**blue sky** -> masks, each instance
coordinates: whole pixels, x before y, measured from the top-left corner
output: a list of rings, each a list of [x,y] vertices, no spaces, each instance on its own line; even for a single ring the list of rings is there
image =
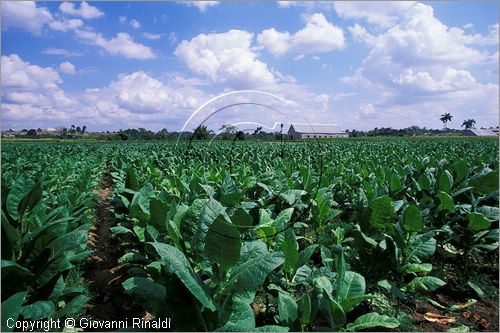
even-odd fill
[[[464,119],[475,118],[478,127],[497,126],[499,121],[499,46],[498,1],[400,2],[216,2],[32,2],[2,1],[2,129],[43,128],[84,124],[92,131],[139,127],[174,130],[194,128],[203,121],[215,130],[223,124],[242,122],[258,123],[270,127],[277,122],[335,123],[344,129],[400,128],[415,125],[432,128],[443,127],[438,116],[448,111],[454,116],[448,127],[459,128]],[[273,110],[255,105],[235,106],[209,117],[212,111],[237,102],[254,102],[272,106]],[[216,97],[237,90],[244,92]],[[194,115],[195,110],[214,99]]]

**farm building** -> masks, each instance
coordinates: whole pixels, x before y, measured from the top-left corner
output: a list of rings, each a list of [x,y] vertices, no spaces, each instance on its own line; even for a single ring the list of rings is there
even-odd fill
[[[347,137],[350,135],[346,132],[341,130],[337,125],[325,124],[300,124],[292,123],[288,131],[288,138],[291,140],[298,140],[310,138],[336,138]]]
[[[484,129],[467,129],[463,131],[463,135],[466,136],[495,136],[499,135],[490,130]]]

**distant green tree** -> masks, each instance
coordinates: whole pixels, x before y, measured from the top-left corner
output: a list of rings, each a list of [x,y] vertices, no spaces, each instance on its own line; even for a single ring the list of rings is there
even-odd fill
[[[198,127],[194,130],[194,134],[193,138],[196,140],[205,140],[209,139],[213,131],[208,129],[206,125],[203,125]]]
[[[237,127],[233,126],[235,125],[227,124],[223,124],[219,129],[219,131],[221,134],[220,138],[224,140],[229,140],[233,138],[235,133],[237,132]]]
[[[442,120],[445,130],[447,127],[447,122],[451,121],[453,117],[450,113],[445,113],[441,115],[440,120],[441,122]]]
[[[159,131],[155,134],[155,138],[161,140],[167,139],[169,134],[167,129],[165,128],[163,128],[163,129]]]
[[[242,131],[238,131],[235,136],[235,140],[245,140],[246,138],[246,136],[244,132]]]
[[[252,134],[253,136],[257,136],[261,131],[262,130],[262,126],[260,126],[256,128]]]
[[[37,136],[37,130],[35,129],[31,129],[27,131],[27,136],[29,136],[33,137]]]
[[[83,124],[81,133],[84,134],[86,132],[87,128],[87,127],[88,126],[84,125]]]
[[[464,120],[462,125],[461,126],[461,127],[465,127],[465,129],[468,129],[475,128],[476,121],[473,119],[467,119],[469,120]]]
[[[76,132],[79,133],[81,133],[81,127],[79,126],[76,127]]]

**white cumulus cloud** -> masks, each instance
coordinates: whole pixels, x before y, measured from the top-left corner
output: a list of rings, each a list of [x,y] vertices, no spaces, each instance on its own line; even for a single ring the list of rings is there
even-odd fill
[[[56,70],[50,67],[41,67],[37,65],[33,65],[23,60],[16,54],[1,57],[2,75],[1,79],[3,92],[2,101],[2,119],[8,121],[30,121],[52,119],[63,119],[72,117],[69,111],[75,104],[74,101],[67,97],[63,90],[58,86],[63,82]]]
[[[257,59],[257,55],[252,49],[253,34],[245,31],[237,30],[232,30],[222,33],[200,34],[189,41],[183,40],[177,47],[174,53],[180,59],[184,62],[191,71],[199,75],[203,75],[207,77],[217,84],[238,88],[260,87],[275,84],[275,78],[266,64]]]
[[[64,13],[68,15],[77,16],[86,19],[91,19],[98,18],[104,16],[104,13],[97,8],[90,5],[86,2],[82,1],[79,8],[73,3],[68,2],[64,2],[59,6],[59,10]]]
[[[150,40],[157,40],[161,38],[162,36],[162,34],[158,34],[148,33],[146,32],[142,34],[143,37]]]
[[[334,9],[340,17],[352,19],[364,19],[368,22],[374,24],[384,27],[390,27],[397,23],[402,16],[415,5],[416,1],[336,1],[334,4]]]
[[[64,49],[59,48],[55,48],[49,47],[42,51],[43,54],[60,56],[73,57],[77,57],[82,55],[82,53],[72,51]]]
[[[473,66],[490,64],[491,55],[485,51],[475,48],[476,45],[491,45],[498,28],[493,25],[487,35],[468,35],[460,28],[447,26],[434,16],[433,7],[418,2],[404,14],[396,25],[378,35],[371,35],[363,27],[356,25],[349,30],[354,38],[365,42],[371,49],[353,76],[343,78],[343,81],[362,85],[378,98],[365,105],[360,105],[360,114],[369,115],[378,121],[379,126],[385,123],[397,123],[397,111],[406,112],[404,122],[399,120],[400,126],[419,124],[434,128],[437,117],[433,113],[440,112],[451,112],[457,117],[470,117],[469,113],[471,109],[479,107],[484,111],[481,115],[477,115],[478,121],[491,122],[494,118],[498,123],[498,84],[483,84],[474,77],[472,70]],[[492,98],[482,98],[490,93]]]
[[[84,24],[82,23],[84,22],[79,19],[70,19],[68,20],[64,19],[60,21],[54,21],[49,24],[49,26],[51,29],[65,32],[70,30],[74,30],[78,28],[81,28]]]
[[[77,30],[76,33],[77,37],[84,41],[102,48],[111,54],[117,55],[118,54],[130,59],[152,59],[156,57],[151,48],[142,44],[134,42],[133,38],[127,33],[120,32],[113,38],[109,39],[105,39],[102,34],[91,31],[87,31]]]
[[[60,71],[66,74],[75,74],[76,70],[75,66],[71,63],[67,61],[64,62],[59,65],[59,67]]]
[[[185,4],[187,5],[197,7],[200,12],[204,12],[210,7],[212,7],[217,5],[221,2],[219,1],[180,1],[179,3]]]
[[[129,25],[136,29],[140,28],[141,26],[140,22],[134,19],[132,19],[129,24],[131,24]]]
[[[13,27],[21,28],[35,34],[41,34],[44,26],[53,21],[53,17],[48,9],[44,7],[37,7],[35,1],[1,1],[2,29]]]
[[[344,48],[345,44],[344,35],[342,29],[330,23],[322,13],[316,13],[306,17],[306,23],[305,27],[295,33],[290,33],[286,31],[282,32],[278,31],[274,28],[267,29],[261,32],[257,37],[258,45],[263,47],[276,56],[291,52],[295,52],[301,54],[323,52],[327,52]]]

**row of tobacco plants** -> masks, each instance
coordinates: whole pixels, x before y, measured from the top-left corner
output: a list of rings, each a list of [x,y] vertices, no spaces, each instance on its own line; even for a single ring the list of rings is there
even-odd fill
[[[498,272],[498,142],[493,140],[455,139],[416,139],[378,140],[374,139],[302,143],[208,143],[46,144],[2,144],[1,224],[2,228],[2,331],[12,330],[5,321],[9,318],[31,321],[81,316],[90,297],[83,278],[86,258],[91,252],[87,246],[88,231],[94,222],[95,194],[108,160],[114,182],[113,204],[116,224],[111,229],[121,241],[126,254],[118,260],[126,273],[122,282],[124,292],[154,318],[170,317],[175,330],[268,331],[348,330],[411,330],[404,309],[412,300],[423,297],[437,304],[434,295],[457,291],[467,298],[479,298],[498,295],[498,286],[488,282],[483,272]]]
[[[2,144],[1,213],[1,265],[2,331],[12,331],[15,327],[15,320],[34,321],[50,318],[54,320],[72,317],[82,312],[90,298],[82,278],[82,265],[85,259],[91,252],[87,247],[87,234],[94,221],[94,205],[96,200],[94,192],[102,176],[106,152],[91,145],[35,144]]]
[[[111,172],[114,182],[113,204],[116,223],[111,229],[127,250],[119,260],[127,272],[122,285],[126,294],[154,318],[171,318],[175,330],[202,331],[305,331],[323,329],[334,331],[383,330],[409,330],[403,309],[389,311],[381,305],[388,300],[393,304],[407,304],[419,297],[431,298],[441,290],[460,290],[465,297],[485,297],[485,284],[476,278],[484,268],[498,272],[498,142],[494,140],[457,139],[347,140],[343,141],[299,143],[241,143],[153,144],[133,143],[117,147],[111,158]]]

